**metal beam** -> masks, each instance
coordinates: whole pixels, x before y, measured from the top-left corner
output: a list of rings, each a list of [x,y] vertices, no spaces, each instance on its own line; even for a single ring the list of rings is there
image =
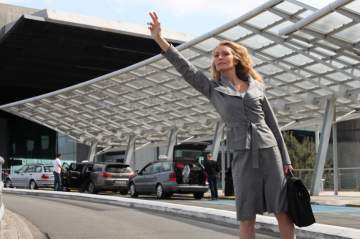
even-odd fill
[[[334,191],[334,195],[338,195],[339,184],[338,183],[338,162],[337,137],[337,129],[336,114],[334,113],[333,118],[332,134],[333,138],[333,167]],[[334,111],[335,113],[336,111],[336,106],[334,103]]]
[[[171,128],[168,134],[167,152],[167,156],[168,160],[173,160],[173,155],[174,147],[176,143],[177,139],[178,128],[174,127],[172,128]]]
[[[213,158],[216,162],[217,160],[220,147],[220,144],[223,137],[224,129],[225,124],[221,121],[218,121],[215,128],[215,132],[213,140],[213,145],[212,152]]]
[[[312,195],[319,195],[320,189],[320,185],[322,177],[324,171],[324,167],[327,153],[329,142],[331,130],[333,119],[333,115],[335,114],[334,109],[335,100],[336,99],[332,98],[331,99],[327,99],[326,104],[325,112],[321,133],[322,131],[319,147],[319,152],[317,155],[316,160],[316,164],[312,179],[311,194]]]
[[[313,14],[305,18],[290,26],[283,29],[279,30],[279,35],[288,35],[314,22],[330,13],[334,11],[338,8],[343,6],[353,1],[354,0],[338,0],[336,1],[331,3],[321,9],[317,11]]]
[[[316,155],[318,154],[319,150],[320,134],[319,128],[318,127],[315,131],[315,149]]]

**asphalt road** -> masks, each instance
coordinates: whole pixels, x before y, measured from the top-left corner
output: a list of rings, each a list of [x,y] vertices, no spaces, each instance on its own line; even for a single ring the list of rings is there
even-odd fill
[[[23,216],[28,220],[48,238],[53,239],[79,239],[84,238],[91,239],[100,238],[113,239],[117,238],[126,239],[166,239],[170,238],[175,239],[190,239],[194,238],[199,239],[238,239],[238,228],[225,227],[195,220],[156,213],[149,211],[143,211],[109,205],[69,200],[61,199],[52,199],[24,196],[18,196],[6,194],[4,196],[5,205],[8,209]],[[262,239],[279,238],[275,235],[271,235],[257,234],[257,239]]]

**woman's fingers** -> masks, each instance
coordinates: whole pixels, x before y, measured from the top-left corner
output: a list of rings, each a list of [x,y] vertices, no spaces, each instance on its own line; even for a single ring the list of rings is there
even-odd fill
[[[294,170],[292,166],[293,165],[285,165],[284,168],[284,172],[286,175],[289,171],[293,171]]]
[[[153,12],[154,15],[156,20],[158,21],[158,17],[156,13],[157,12]]]
[[[149,12],[149,16],[150,16],[153,22],[154,22],[155,18],[155,17],[152,12]]]
[[[149,12],[150,18],[151,16],[152,22],[155,23],[153,24],[158,23],[158,17],[156,13],[154,12]]]

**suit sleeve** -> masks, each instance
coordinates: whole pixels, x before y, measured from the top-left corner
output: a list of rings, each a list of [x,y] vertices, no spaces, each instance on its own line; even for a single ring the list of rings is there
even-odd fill
[[[275,115],[271,106],[266,96],[264,96],[263,102],[262,104],[265,116],[265,120],[267,124],[273,133],[276,139],[282,158],[283,165],[287,165],[291,164],[291,162],[286,145],[285,143]]]
[[[211,83],[207,76],[193,65],[183,56],[181,54],[175,47],[171,45],[169,49],[165,52],[162,53],[165,57],[176,69],[183,77],[186,81],[198,91],[208,98],[210,98],[210,91],[212,90]]]

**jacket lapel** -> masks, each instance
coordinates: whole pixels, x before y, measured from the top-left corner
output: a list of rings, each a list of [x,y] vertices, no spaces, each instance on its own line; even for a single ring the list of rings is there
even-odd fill
[[[237,92],[229,87],[225,86],[219,86],[214,89],[216,90],[227,95],[234,96],[239,96],[235,93]]]
[[[214,89],[224,94],[232,96],[236,96],[242,98],[242,97],[232,84],[232,83],[225,78],[226,77],[221,76],[219,82],[219,86],[215,88]]]
[[[249,77],[249,87],[244,97],[244,99],[248,98],[248,97],[252,98],[256,98],[264,95],[264,87],[262,83],[258,82],[251,77]]]
[[[216,90],[224,94],[231,96],[236,96],[242,98],[238,91],[237,92],[232,84],[230,84],[232,83],[222,76],[218,82],[218,86],[214,88]],[[264,86],[259,83],[251,77],[249,77],[249,86],[244,96],[244,100],[248,97],[255,98],[263,95],[264,93]]]

